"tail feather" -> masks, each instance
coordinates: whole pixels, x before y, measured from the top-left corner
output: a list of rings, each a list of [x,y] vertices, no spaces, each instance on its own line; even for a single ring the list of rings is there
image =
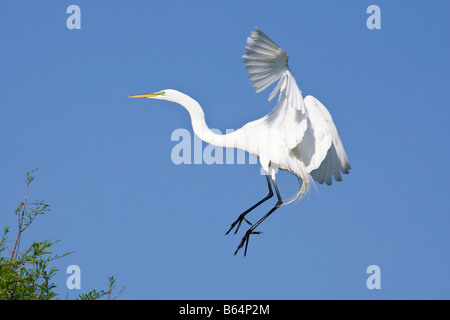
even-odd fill
[[[297,177],[298,178],[299,186],[299,191],[285,202],[283,202],[283,205],[287,205],[295,201],[300,201],[308,192],[310,188],[309,176],[307,180],[302,180],[301,178]]]
[[[298,200],[304,197],[303,196],[309,192],[310,188],[310,182],[311,176],[307,172],[306,168],[301,161],[297,161],[294,153],[292,151],[292,157],[289,157],[288,160],[289,171],[294,173],[298,179],[299,183],[299,191],[285,203],[282,204],[286,205]]]

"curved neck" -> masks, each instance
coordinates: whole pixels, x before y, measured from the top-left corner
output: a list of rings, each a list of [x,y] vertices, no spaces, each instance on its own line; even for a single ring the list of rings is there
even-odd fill
[[[202,140],[209,144],[220,147],[224,147],[237,148],[237,142],[236,135],[238,131],[233,132],[225,135],[214,133],[207,125],[205,120],[205,116],[202,108],[199,103],[190,97],[182,93],[179,93],[181,98],[174,101],[182,106],[189,112],[194,133]]]

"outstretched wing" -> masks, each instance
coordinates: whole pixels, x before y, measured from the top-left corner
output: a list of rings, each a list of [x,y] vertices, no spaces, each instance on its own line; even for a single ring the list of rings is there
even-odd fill
[[[260,30],[256,28],[247,40],[248,45],[245,49],[246,53],[242,58],[249,73],[249,78],[256,89],[256,93],[262,91],[278,80],[278,83],[269,96],[269,101],[274,98],[279,91],[280,93],[276,107],[265,118],[265,124],[269,127],[279,128],[283,136],[286,145],[289,149],[293,148],[300,142],[307,127],[306,110],[301,93],[297,85],[294,77],[290,71],[288,65],[288,54]]]
[[[256,92],[258,93],[264,90],[276,81],[280,79],[283,73],[288,70],[288,54],[261,31],[260,29],[256,28],[247,39],[248,46],[244,49],[247,55],[242,56],[242,59],[246,65],[246,68],[249,73],[248,79],[252,81],[252,86],[256,87]],[[279,85],[271,93],[269,97],[269,102],[274,97],[279,89]]]
[[[307,96],[304,100],[308,115],[308,126],[303,139],[296,148],[298,153],[307,168],[307,170],[317,182],[331,184],[333,176],[336,181],[342,181],[341,173],[348,173],[350,168],[349,162],[345,151],[336,128],[329,112],[326,108],[319,100],[312,96]]]
[[[279,96],[276,106],[268,115],[263,118],[267,126],[277,129],[281,134],[292,155],[304,164],[306,170],[317,182],[331,184],[333,175],[338,182],[342,179],[340,173],[348,173],[350,168],[349,162],[336,128],[329,112],[321,102],[312,96],[308,96],[304,99],[288,66],[288,54],[275,43],[260,30],[256,28],[247,40],[246,54],[242,58],[249,73],[249,78],[258,93],[277,81],[279,81],[269,96],[269,102],[279,92]]]

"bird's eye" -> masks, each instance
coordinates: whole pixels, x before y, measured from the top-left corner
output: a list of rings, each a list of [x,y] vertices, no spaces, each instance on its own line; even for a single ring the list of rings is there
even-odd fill
[[[158,95],[162,95],[165,96],[166,92],[165,94],[165,91],[160,91],[154,94]]]

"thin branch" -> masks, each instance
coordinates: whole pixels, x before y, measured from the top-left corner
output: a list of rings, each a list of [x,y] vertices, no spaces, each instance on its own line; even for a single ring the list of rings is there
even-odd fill
[[[23,218],[25,213],[25,209],[27,201],[27,195],[31,181],[30,177],[30,173],[27,173],[27,180],[25,193],[24,198],[24,200],[20,207],[18,215],[18,231],[16,239],[11,255],[10,259],[11,261],[15,261],[16,260],[19,249],[20,244],[20,240],[21,234],[23,230],[22,229]]]
[[[125,288],[124,286],[113,298],[112,300],[115,300],[122,292]]]

